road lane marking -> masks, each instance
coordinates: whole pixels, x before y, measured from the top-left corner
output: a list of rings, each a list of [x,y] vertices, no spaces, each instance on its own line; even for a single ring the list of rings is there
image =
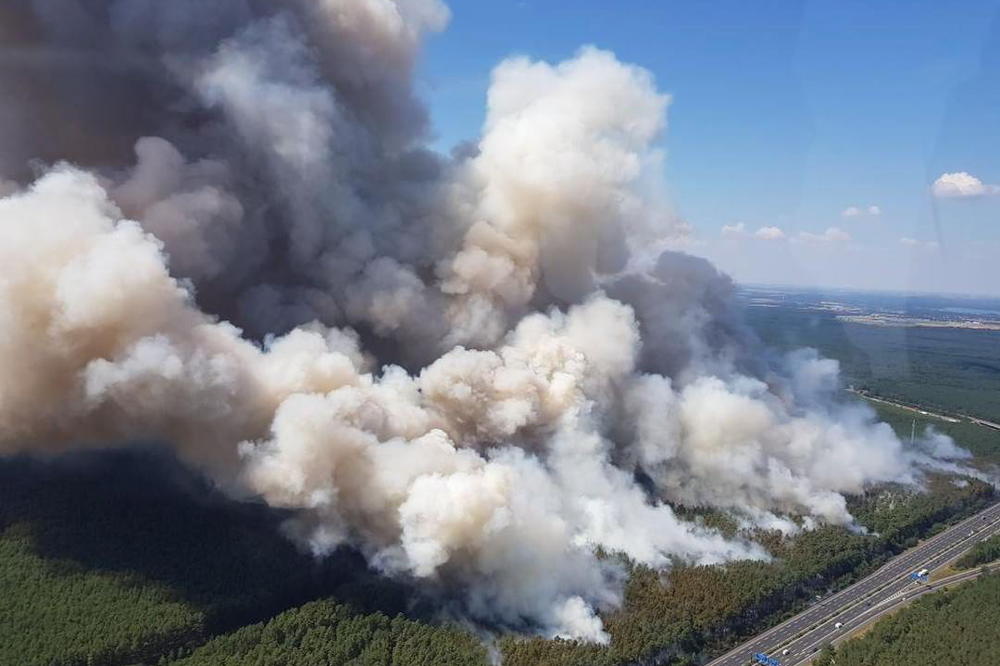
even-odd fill
[[[913,548],[892,558],[872,574],[835,594],[818,604],[814,604],[801,613],[761,633],[712,661],[708,666],[720,666],[742,656],[748,649],[785,636],[796,620],[804,620],[812,614],[821,615],[823,610],[830,610],[816,622],[816,630],[825,623],[860,607],[859,602],[871,595],[861,595],[868,590],[868,585],[872,585],[872,596],[897,583],[896,576],[910,568],[914,559],[923,564],[929,564],[939,556],[971,538],[961,534],[968,525],[1000,513],[1000,502],[996,502],[990,506],[924,541]],[[981,536],[984,531],[996,527],[1000,517],[996,517],[972,536]],[[836,601],[845,602],[832,609],[829,605]],[[876,588],[874,584],[884,579],[885,583]],[[808,630],[799,640],[809,635]],[[935,569],[939,567],[947,562],[935,565]]]

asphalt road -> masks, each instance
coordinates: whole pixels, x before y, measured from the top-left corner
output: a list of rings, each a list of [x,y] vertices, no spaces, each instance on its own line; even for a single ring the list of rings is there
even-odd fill
[[[994,504],[981,512],[953,526],[893,558],[874,573],[839,592],[815,602],[803,612],[768,630],[710,662],[707,666],[743,666],[754,663],[753,653],[763,653],[778,659],[782,666],[794,666],[807,663],[827,642],[832,642],[887,611],[929,590],[929,586],[911,581],[908,574],[925,568],[933,572],[947,564],[979,541],[1000,531],[1000,504]],[[948,583],[943,579],[932,584],[935,589]],[[836,623],[844,624],[840,629],[834,628]],[[780,654],[786,649],[790,650],[787,655]]]
[[[910,603],[914,600],[928,593],[948,588],[948,586],[971,580],[981,575],[982,566],[937,580],[927,585],[920,585],[899,593],[883,602],[872,605],[866,604],[864,608],[850,617],[844,616],[836,620],[843,624],[842,628],[820,638],[811,645],[806,645],[796,653],[789,644],[790,651],[788,657],[776,656],[783,666],[805,665],[814,657],[818,655],[819,648],[829,643],[836,645],[844,640],[848,640],[855,631],[868,625]],[[987,568],[994,569],[995,565]]]

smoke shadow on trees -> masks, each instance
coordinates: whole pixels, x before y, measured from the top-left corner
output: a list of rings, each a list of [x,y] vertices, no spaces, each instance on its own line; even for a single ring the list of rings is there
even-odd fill
[[[322,559],[301,551],[279,531],[289,514],[258,503],[230,500],[207,480],[156,446],[139,446],[126,449],[80,452],[52,458],[0,457],[0,533],[12,526],[29,535],[36,554],[56,567],[69,560],[89,570],[114,573],[162,584],[205,614],[205,633],[214,634],[263,619],[310,600],[331,596],[359,611],[422,617],[430,612],[411,587],[385,578],[368,568],[361,554],[345,547]]]

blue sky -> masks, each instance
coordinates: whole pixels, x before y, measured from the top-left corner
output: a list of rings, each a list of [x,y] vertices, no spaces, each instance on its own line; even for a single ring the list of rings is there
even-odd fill
[[[421,90],[431,108],[439,149],[478,135],[490,71],[503,58],[517,54],[555,62],[572,56],[581,45],[593,44],[652,71],[661,90],[673,96],[664,143],[667,153],[666,187],[677,210],[695,229],[688,251],[708,256],[741,281],[1000,294],[1000,188],[990,187],[1000,182],[1000,0],[971,0],[963,2],[756,1],[696,2],[632,0],[538,0],[512,1],[449,0],[453,15],[449,29],[431,40],[421,69]],[[968,173],[983,183],[950,191],[978,196],[934,197],[931,185],[942,173]],[[769,240],[754,237],[761,227],[777,227],[785,237]],[[853,206],[859,215],[843,215]]]

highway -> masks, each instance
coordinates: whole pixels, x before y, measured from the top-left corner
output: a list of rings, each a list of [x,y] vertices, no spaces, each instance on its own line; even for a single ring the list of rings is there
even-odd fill
[[[780,661],[781,666],[795,666],[808,663],[827,642],[832,642],[903,603],[930,590],[929,586],[909,580],[909,573],[926,568],[932,573],[947,564],[979,541],[1000,531],[1000,504],[995,504],[893,558],[872,574],[835,594],[815,602],[807,609],[710,662],[706,666],[743,666],[754,662],[753,653],[764,653]],[[974,576],[975,571],[932,582],[934,590],[951,582]],[[839,629],[835,627],[836,622],[844,625]]]
[[[835,645],[844,640],[848,640],[855,631],[872,623],[908,604],[914,600],[928,593],[948,588],[948,586],[971,580],[981,575],[983,566],[942,578],[927,585],[916,585],[911,589],[898,593],[883,602],[873,605],[866,604],[859,612],[843,616],[836,621],[843,623],[841,629],[823,635],[811,645],[805,645],[796,652],[793,646],[789,645],[789,656],[777,656],[782,666],[803,666],[818,654],[819,649],[828,643]],[[997,565],[990,565],[988,569],[995,569]]]

